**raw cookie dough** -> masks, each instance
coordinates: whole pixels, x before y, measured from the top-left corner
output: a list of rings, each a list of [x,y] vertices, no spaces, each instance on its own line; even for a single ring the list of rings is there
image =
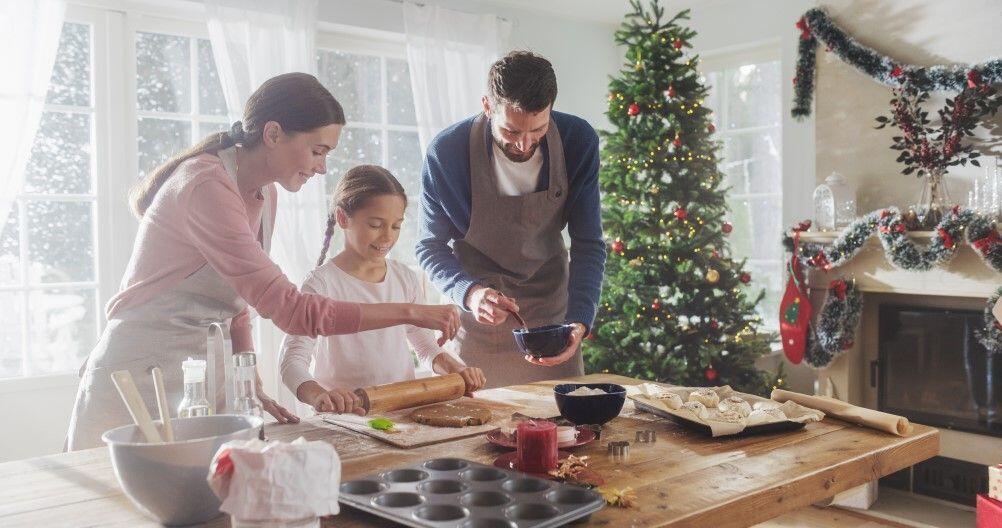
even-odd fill
[[[492,417],[491,410],[480,405],[464,402],[446,402],[426,406],[414,410],[410,415],[416,423],[438,427],[460,427],[482,425],[488,423]]]
[[[691,402],[698,402],[702,404],[706,407],[712,409],[716,408],[720,401],[718,394],[713,389],[707,388],[701,388],[693,391],[689,394],[688,401]]]

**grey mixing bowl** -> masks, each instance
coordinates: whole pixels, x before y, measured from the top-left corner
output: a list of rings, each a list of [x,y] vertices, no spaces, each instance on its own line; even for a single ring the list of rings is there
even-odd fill
[[[208,486],[207,478],[210,462],[220,445],[230,440],[243,440],[257,438],[263,421],[259,416],[220,415],[179,419],[171,419],[176,441],[171,443],[153,444],[147,443],[136,425],[122,426],[105,432],[102,439],[107,443],[117,479],[128,497],[141,511],[164,525],[187,525],[205,522],[219,515],[220,501]]]

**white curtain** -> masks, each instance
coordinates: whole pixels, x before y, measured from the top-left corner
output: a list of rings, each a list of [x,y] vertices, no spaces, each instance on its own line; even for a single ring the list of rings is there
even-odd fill
[[[7,36],[3,51],[0,55],[0,114],[0,146],[0,229],[4,225],[17,195],[23,187],[25,168],[39,123],[57,51],[66,8],[66,0],[0,0],[0,32]]]
[[[266,80],[278,74],[293,72],[316,74],[316,36],[317,0],[207,0],[208,28],[214,56],[231,121],[242,119],[244,104],[252,92]],[[270,256],[293,282],[299,284],[314,266],[325,229],[326,205],[324,195],[324,177],[320,175],[313,178],[296,193],[290,193],[279,188],[278,206]],[[288,407],[295,407],[295,398],[281,385],[277,360],[282,333],[269,322],[262,322],[258,353],[259,369],[267,391]]]
[[[426,150],[429,143],[439,131],[450,125],[475,114],[482,109],[481,98],[486,92],[486,78],[490,66],[501,54],[506,53],[511,27],[511,23],[491,14],[478,15],[454,11],[433,5],[419,5],[408,2],[403,5],[406,40],[407,56],[422,151]]]

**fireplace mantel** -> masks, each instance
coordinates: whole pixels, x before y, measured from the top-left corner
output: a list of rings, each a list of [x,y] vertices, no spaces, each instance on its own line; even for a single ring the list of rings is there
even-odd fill
[[[879,240],[874,236],[867,241],[857,256],[844,265],[827,272],[812,272],[808,280],[812,287],[823,288],[833,279],[838,277],[855,278],[858,287],[862,292],[938,296],[988,298],[1002,282],[1002,274],[989,267],[967,243],[960,243],[955,257],[948,263],[924,272],[907,271],[897,268],[888,261]],[[839,234],[835,232],[807,232],[801,234],[801,242],[831,244]],[[918,244],[924,244],[931,240],[934,232],[908,232],[909,237]]]

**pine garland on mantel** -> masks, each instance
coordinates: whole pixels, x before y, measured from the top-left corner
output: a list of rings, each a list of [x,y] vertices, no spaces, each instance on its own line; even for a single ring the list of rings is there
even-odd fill
[[[890,263],[901,269],[911,271],[927,271],[952,259],[960,242],[966,240],[986,264],[996,271],[1002,272],[1002,239],[993,218],[955,205],[934,229],[928,245],[922,247],[914,242],[908,235],[905,218],[897,208],[891,207],[870,212],[847,226],[831,244],[803,243],[798,246],[798,258],[805,267],[827,271],[843,265],[856,256],[870,237],[877,235],[885,251],[885,255]],[[788,252],[794,248],[792,237],[786,232],[783,242]]]
[[[818,7],[806,12],[795,25],[801,32],[795,76],[793,80],[795,92],[792,116],[798,118],[810,115],[814,89],[817,47],[819,42],[824,42],[829,50],[835,53],[839,58],[880,83],[896,88],[908,84],[921,91],[959,91],[972,83],[989,85],[1002,83],[1002,59],[994,59],[975,65],[948,65],[924,67],[904,63],[881,54],[857,41],[836,25],[825,11]]]

